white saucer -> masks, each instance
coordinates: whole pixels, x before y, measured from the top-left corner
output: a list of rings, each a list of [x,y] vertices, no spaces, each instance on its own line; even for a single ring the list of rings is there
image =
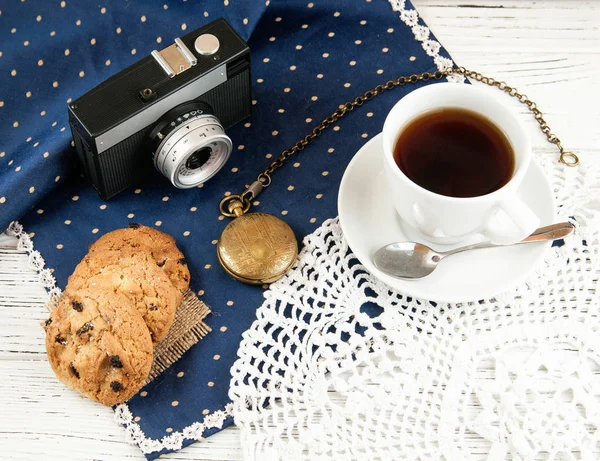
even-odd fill
[[[407,295],[442,302],[463,302],[487,299],[516,285],[541,262],[550,242],[472,251],[454,255],[442,261],[434,273],[427,277],[416,280],[406,280],[388,276],[375,267],[371,256],[383,245],[399,241],[418,241],[438,250],[445,250],[451,247],[431,244],[422,239],[413,229],[404,224],[396,212],[386,188],[386,179],[383,174],[382,137],[380,133],[364,145],[357,153],[347,167],[340,185],[338,204],[339,221],[346,239],[353,252],[370,273],[391,287]],[[541,168],[534,158],[519,191],[519,195],[540,218],[541,226],[553,223],[555,218],[552,189]],[[482,240],[474,236],[473,241]]]

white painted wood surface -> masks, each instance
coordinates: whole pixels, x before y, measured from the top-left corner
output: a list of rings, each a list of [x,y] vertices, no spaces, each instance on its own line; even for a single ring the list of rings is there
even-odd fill
[[[414,4],[437,37],[459,64],[507,81],[537,102],[553,130],[563,140],[563,144],[580,155],[583,165],[600,162],[600,1],[556,0],[540,2],[524,0],[413,0]],[[46,296],[33,271],[27,267],[27,257],[16,249],[14,240],[0,235],[0,459],[78,459],[144,459],[139,449],[126,443],[123,430],[114,423],[112,410],[80,397],[57,381],[46,360],[41,322],[47,315],[42,306]],[[241,455],[237,428],[228,429],[166,458],[174,459],[239,460]],[[531,133],[536,152],[557,157],[556,147],[548,145],[530,115],[516,103],[512,103]]]

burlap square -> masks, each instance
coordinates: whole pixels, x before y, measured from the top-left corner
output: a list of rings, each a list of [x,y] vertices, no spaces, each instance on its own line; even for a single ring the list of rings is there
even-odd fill
[[[189,289],[185,294],[183,300],[176,313],[174,321],[166,337],[155,347],[154,354],[154,360],[148,381],[150,382],[180,358],[183,354],[204,337],[211,332],[211,328],[202,320],[212,311]]]

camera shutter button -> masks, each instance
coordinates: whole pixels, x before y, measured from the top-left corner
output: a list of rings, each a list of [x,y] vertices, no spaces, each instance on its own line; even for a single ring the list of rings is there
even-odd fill
[[[202,55],[211,55],[216,53],[219,49],[220,45],[219,41],[217,37],[211,34],[203,34],[198,36],[194,43],[196,51]]]

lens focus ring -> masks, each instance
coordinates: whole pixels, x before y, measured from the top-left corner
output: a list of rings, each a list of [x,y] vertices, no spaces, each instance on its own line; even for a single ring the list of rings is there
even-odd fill
[[[177,188],[190,188],[203,183],[209,179],[220,170],[230,156],[232,148],[231,140],[225,134],[224,130],[217,117],[211,114],[205,114],[200,111],[191,111],[180,115],[161,130],[164,136],[153,155],[154,164],[157,170],[164,174]]]

